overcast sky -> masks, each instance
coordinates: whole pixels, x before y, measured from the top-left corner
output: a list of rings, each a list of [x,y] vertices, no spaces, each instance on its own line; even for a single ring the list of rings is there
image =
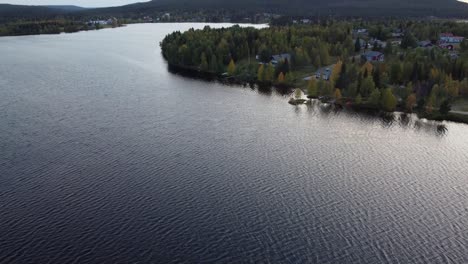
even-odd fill
[[[86,7],[93,7],[114,6],[124,5],[126,4],[138,2],[145,2],[150,0],[0,0],[0,3],[18,4],[27,5],[76,5]],[[468,0],[458,0],[460,1],[468,3]],[[439,0],[444,1],[446,0]]]
[[[25,5],[76,5],[86,7],[95,7],[114,6],[118,6],[138,2],[144,2],[149,0],[0,0],[0,3],[16,4]]]

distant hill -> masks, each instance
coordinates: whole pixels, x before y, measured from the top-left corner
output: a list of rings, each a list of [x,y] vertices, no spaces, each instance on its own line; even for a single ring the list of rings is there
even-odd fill
[[[128,14],[150,14],[157,11],[187,11],[203,9],[219,10],[220,9],[250,12],[270,12],[294,15],[324,15],[347,16],[368,16],[372,17],[389,16],[399,16],[403,17],[412,16],[435,16],[446,17],[450,16],[463,17],[468,17],[468,4],[460,2],[456,0],[325,0],[290,0],[288,1],[280,0],[173,0],[154,0],[149,2],[133,4],[119,7],[93,9],[92,13],[102,13],[116,15],[116,16]]]
[[[83,11],[89,9],[83,7],[71,5],[48,5],[44,7],[46,7],[57,10],[73,12],[79,11]]]
[[[88,10],[88,9],[76,6],[66,5],[42,6],[15,5],[8,4],[0,4],[0,23],[22,19],[28,20],[39,19],[50,19],[54,18],[58,16],[65,16],[76,12]]]
[[[208,11],[212,10],[218,12],[222,10],[234,12],[236,16],[250,15],[254,13],[268,12],[286,15],[309,16],[330,16],[341,17],[345,16],[364,17],[426,17],[430,16],[468,18],[468,4],[453,0],[287,0],[166,0],[155,0],[151,1],[116,7],[87,9],[75,6],[32,6],[0,4],[0,23],[21,19],[46,19],[61,16],[69,16],[75,19],[86,19],[90,17],[100,17],[113,16],[121,18],[140,18],[145,15],[154,15],[163,12],[175,12],[186,11],[190,12],[202,10]]]

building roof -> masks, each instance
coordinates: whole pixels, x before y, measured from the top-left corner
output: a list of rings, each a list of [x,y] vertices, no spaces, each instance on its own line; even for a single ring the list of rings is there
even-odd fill
[[[291,55],[288,53],[284,53],[282,54],[272,55],[272,59],[278,62],[284,60],[292,61],[291,60]]]
[[[363,55],[367,57],[375,57],[383,55],[383,53],[376,51],[368,51],[363,54]]]
[[[418,44],[420,47],[424,47],[431,46],[433,45],[431,41],[422,41],[418,42]]]
[[[440,37],[452,37],[455,35],[452,33],[442,33],[441,32]]]

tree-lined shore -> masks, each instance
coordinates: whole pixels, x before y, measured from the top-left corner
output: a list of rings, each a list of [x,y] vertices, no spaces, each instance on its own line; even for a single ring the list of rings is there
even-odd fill
[[[190,30],[186,32],[175,32],[167,36],[161,43],[162,52],[169,64],[219,76],[228,76],[235,81],[252,82],[262,85],[284,86],[301,88],[312,98],[322,98],[345,105],[378,109],[385,111],[399,110],[409,112],[416,112],[425,117],[433,119],[466,120],[461,114],[450,113],[451,105],[464,98],[468,98],[468,43],[466,39],[455,45],[453,49],[445,49],[440,42],[440,37],[445,32],[464,37],[468,36],[468,27],[464,24],[451,21],[423,22],[409,21],[354,22],[328,21],[320,24],[273,27],[261,29],[237,27],[214,29],[207,27],[201,30]],[[371,51],[383,55],[386,59],[378,60],[366,59],[364,55]],[[326,68],[329,73],[326,78],[316,72]],[[366,33],[363,37],[356,29],[366,28]],[[420,46],[427,41],[431,46]]]

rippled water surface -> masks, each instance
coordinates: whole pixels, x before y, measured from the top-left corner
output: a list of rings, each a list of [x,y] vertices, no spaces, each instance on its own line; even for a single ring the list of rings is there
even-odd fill
[[[315,263],[468,263],[468,126],[454,123],[438,124],[397,115],[383,118],[338,111],[316,104],[298,107],[287,105],[288,98],[277,91],[227,85],[188,78],[169,72],[157,45],[167,33],[192,27],[202,28],[204,24],[147,24],[102,31],[50,36],[0,37],[0,263]]]

